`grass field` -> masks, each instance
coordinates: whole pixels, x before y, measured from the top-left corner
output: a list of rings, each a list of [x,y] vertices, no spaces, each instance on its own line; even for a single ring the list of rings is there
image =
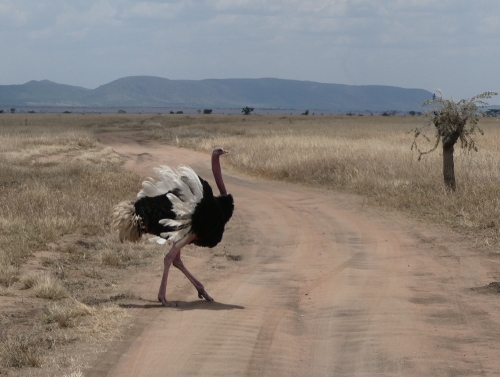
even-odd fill
[[[47,341],[47,327],[57,328],[60,342],[68,337],[67,329],[93,328],[92,319],[105,318],[114,323],[112,308],[88,306],[79,301],[84,295],[78,287],[88,281],[107,287],[107,270],[135,265],[148,256],[148,251],[117,243],[110,229],[110,215],[113,204],[133,196],[143,178],[121,169],[121,158],[110,149],[99,144],[98,139],[101,132],[130,130],[139,132],[145,137],[180,146],[209,152],[214,145],[220,145],[232,152],[224,160],[235,169],[255,177],[280,180],[329,189],[362,194],[369,203],[406,212],[430,223],[443,223],[469,234],[483,248],[497,244],[499,226],[500,132],[496,118],[482,118],[479,124],[486,132],[475,139],[480,152],[455,151],[458,190],[452,195],[445,190],[441,170],[441,157],[438,151],[417,161],[418,154],[410,149],[413,139],[410,130],[423,124],[425,119],[417,117],[345,116],[140,115],[16,114],[0,114],[0,184],[1,190],[0,237],[0,294],[6,297],[27,294],[37,298],[40,309],[20,334],[14,322],[8,322],[0,340],[0,369],[43,365]],[[59,245],[56,249],[64,258],[44,260],[45,274],[29,275],[23,267],[34,253],[50,249],[51,244]],[[70,243],[61,241],[76,234],[79,242]],[[71,277],[79,273],[80,281]]]

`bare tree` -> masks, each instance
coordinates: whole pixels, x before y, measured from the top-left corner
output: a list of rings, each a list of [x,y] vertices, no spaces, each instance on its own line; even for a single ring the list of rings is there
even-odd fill
[[[419,154],[419,160],[426,154],[433,152],[438,148],[440,141],[442,142],[443,154],[443,174],[445,186],[452,191],[456,191],[456,183],[454,169],[454,146],[459,139],[463,149],[478,151],[473,136],[477,130],[480,134],[484,134],[482,130],[478,127],[479,116],[483,113],[479,109],[489,105],[482,99],[488,99],[497,94],[496,92],[485,92],[475,96],[467,100],[462,99],[456,103],[451,96],[449,100],[443,98],[441,92],[437,90],[432,99],[425,101],[422,106],[431,106],[430,110],[426,113],[426,120],[425,125],[414,130],[414,140],[412,144],[412,150],[415,149]],[[422,151],[419,146],[418,141],[419,137],[423,137],[427,142],[432,142],[432,138],[434,138],[433,146],[428,150]],[[434,136],[429,137],[425,134],[434,128]]]

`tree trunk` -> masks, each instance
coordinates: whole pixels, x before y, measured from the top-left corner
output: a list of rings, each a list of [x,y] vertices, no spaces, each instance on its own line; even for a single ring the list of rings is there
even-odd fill
[[[452,191],[456,191],[456,183],[454,171],[454,143],[443,143],[443,170],[444,182],[446,187]]]
[[[453,192],[457,189],[457,184],[455,180],[455,163],[453,160],[453,155],[455,143],[457,142],[464,127],[465,123],[458,125],[454,131],[448,132],[444,130],[441,131],[441,135],[443,142],[443,171],[444,183],[449,190]]]
[[[437,114],[434,120],[434,126],[438,129],[440,137],[442,138],[443,154],[443,174],[445,186],[453,193],[456,189],[456,183],[454,171],[454,146],[462,133],[466,123],[466,121],[454,124],[454,127],[450,130],[438,121]]]

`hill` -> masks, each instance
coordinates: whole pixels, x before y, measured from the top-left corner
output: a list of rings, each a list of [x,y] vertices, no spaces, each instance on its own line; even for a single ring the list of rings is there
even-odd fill
[[[13,107],[20,106],[78,106],[80,103],[78,99],[83,96],[91,90],[80,87],[60,84],[55,83],[47,80],[37,81],[32,80],[22,85],[0,85],[0,106],[9,106]]]
[[[31,81],[22,85],[0,85],[0,106],[9,107],[44,106],[101,107],[155,107],[198,108],[239,108],[247,106],[262,109],[299,109],[341,111],[384,111],[393,110],[402,111],[419,110],[423,101],[433,94],[423,89],[407,89],[398,87],[377,85],[359,86],[268,78],[258,79],[217,79],[195,80],[171,80],[159,77],[143,76],[133,76],[119,79],[93,89],[60,84],[45,80],[41,81]]]

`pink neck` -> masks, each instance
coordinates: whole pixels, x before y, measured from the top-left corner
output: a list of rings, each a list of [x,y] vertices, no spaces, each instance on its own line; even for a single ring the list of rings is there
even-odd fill
[[[225,186],[223,182],[220,163],[219,158],[221,156],[213,154],[215,155],[212,155],[212,169],[215,181],[220,192],[220,195],[227,195],[227,192]]]

